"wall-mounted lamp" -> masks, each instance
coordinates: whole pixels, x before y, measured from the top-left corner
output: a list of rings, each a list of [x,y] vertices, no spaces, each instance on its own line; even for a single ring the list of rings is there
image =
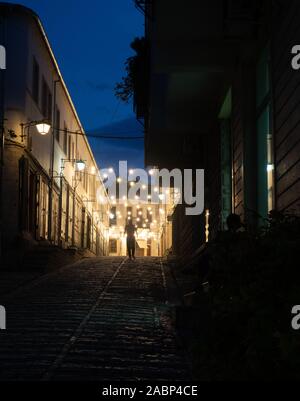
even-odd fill
[[[23,143],[25,137],[27,137],[29,141],[29,127],[35,126],[39,134],[44,136],[45,135],[49,133],[51,126],[48,122],[44,121],[31,121],[27,123],[21,123],[21,139]],[[27,128],[27,134],[25,131]]]
[[[80,160],[76,160],[76,166],[78,171],[83,171],[85,169],[86,165],[85,160],[84,162],[81,158]]]
[[[36,124],[36,127],[39,134],[43,135],[43,136],[48,134],[50,130],[51,127],[50,124],[43,122],[44,123],[40,123]]]
[[[76,165],[76,167],[77,171],[82,172],[86,167],[86,162],[84,160],[80,159],[61,159],[61,175],[65,167],[65,163],[69,162],[77,164]]]

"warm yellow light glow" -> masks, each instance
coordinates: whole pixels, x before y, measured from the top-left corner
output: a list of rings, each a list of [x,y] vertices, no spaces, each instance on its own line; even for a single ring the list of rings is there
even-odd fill
[[[147,198],[149,200],[151,200],[151,195],[148,195]]]
[[[134,182],[130,182],[130,186],[132,187],[136,184]]]
[[[206,215],[206,217],[205,221],[206,219],[205,232],[206,242],[209,242],[209,218],[210,214],[209,210],[206,210],[205,217]]]
[[[120,183],[122,182],[122,180],[119,176],[119,178],[117,178],[117,182]]]
[[[159,188],[157,187],[156,188],[155,186],[154,191],[156,194],[159,190]]]
[[[138,223],[139,221],[140,223],[140,218],[139,217],[136,219]]]
[[[44,135],[48,134],[50,130],[51,126],[49,124],[45,123],[39,123],[41,124],[37,124],[36,127],[39,134]]]
[[[135,195],[135,199],[138,200],[140,199],[138,195]]]
[[[144,190],[148,187],[146,185],[142,185],[142,189]]]
[[[154,170],[152,168],[149,172],[150,175],[153,175],[154,174]]]
[[[149,212],[150,211],[153,209],[150,207],[147,208]]]
[[[142,215],[142,211],[139,211],[138,214],[141,215]]]
[[[91,174],[95,174],[96,170],[95,166],[92,166],[91,169]]]
[[[132,169],[130,169],[129,172],[130,175],[133,175],[134,174],[134,170]]]
[[[130,211],[128,211],[127,214],[130,215],[133,213]]]

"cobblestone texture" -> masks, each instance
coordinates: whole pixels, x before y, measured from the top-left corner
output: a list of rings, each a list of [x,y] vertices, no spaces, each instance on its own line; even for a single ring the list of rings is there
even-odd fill
[[[158,258],[140,258],[133,262],[120,258],[103,257],[83,260],[27,284],[0,300],[7,310],[7,331],[0,331],[0,380],[141,380],[145,379],[162,380],[185,380],[190,379],[189,369],[183,351],[178,343],[172,320],[172,308],[167,298],[174,300],[177,295],[167,268],[163,266]]]

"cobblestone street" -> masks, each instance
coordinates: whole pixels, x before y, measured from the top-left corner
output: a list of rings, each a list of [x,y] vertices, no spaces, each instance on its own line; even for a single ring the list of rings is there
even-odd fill
[[[7,330],[0,331],[0,380],[141,380],[145,379],[160,380],[185,380],[190,378],[188,365],[174,329],[170,297],[176,297],[175,287],[168,269],[161,263],[159,258],[139,258],[133,263],[124,258],[101,257],[83,260],[28,282],[1,298],[1,303],[6,307],[7,317]]]

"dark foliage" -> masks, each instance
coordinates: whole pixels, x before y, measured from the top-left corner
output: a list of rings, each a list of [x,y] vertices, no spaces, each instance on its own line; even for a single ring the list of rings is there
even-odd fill
[[[139,71],[141,68],[141,64],[145,62],[146,44],[145,38],[135,38],[130,46],[137,54],[128,58],[125,62],[125,66],[126,76],[122,77],[122,81],[116,84],[115,89],[115,96],[125,103],[129,103],[133,96],[136,90],[140,84],[139,79],[140,74]]]
[[[194,367],[199,379],[217,380],[278,379],[300,379],[300,332],[294,331],[291,326],[292,317],[291,312],[292,306],[300,304],[300,277],[299,260],[300,238],[300,217],[285,215],[273,212],[267,225],[254,234],[246,232],[222,232],[208,250],[209,260],[209,272],[207,277],[210,285],[209,298],[211,325],[208,336],[195,341],[193,345]]]

